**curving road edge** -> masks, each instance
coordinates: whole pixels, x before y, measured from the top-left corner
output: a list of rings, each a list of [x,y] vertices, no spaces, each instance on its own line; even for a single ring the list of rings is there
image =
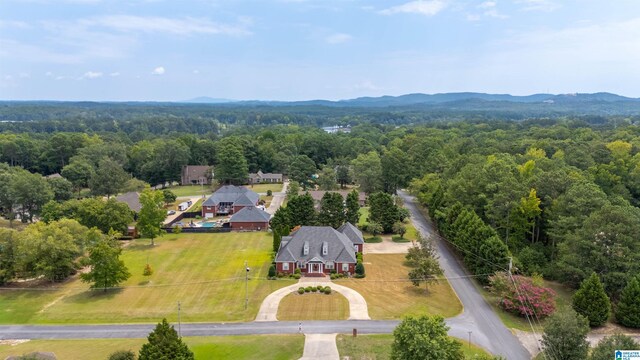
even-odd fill
[[[439,258],[439,262],[445,275],[464,307],[464,312],[460,315],[446,320],[450,328],[449,334],[461,339],[467,339],[471,331],[471,341],[483,347],[496,355],[501,355],[509,359],[521,360],[528,359],[532,357],[518,339],[503,323],[479,292],[472,280],[465,276],[469,275],[445,243],[436,236],[432,236]],[[423,236],[427,237],[436,232],[433,226],[418,209],[414,197],[403,191],[397,192],[403,199],[405,205],[410,212],[413,223],[416,228]]]

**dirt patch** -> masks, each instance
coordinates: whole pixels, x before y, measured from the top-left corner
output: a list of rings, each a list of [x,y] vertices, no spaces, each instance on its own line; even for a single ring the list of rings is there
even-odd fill
[[[12,339],[10,340],[0,340],[0,345],[5,345],[14,346],[24,343],[31,341],[28,339]]]
[[[382,254],[407,253],[409,249],[413,246],[412,242],[397,243],[392,241],[390,236],[382,236],[382,242],[378,243],[364,243],[364,254]]]

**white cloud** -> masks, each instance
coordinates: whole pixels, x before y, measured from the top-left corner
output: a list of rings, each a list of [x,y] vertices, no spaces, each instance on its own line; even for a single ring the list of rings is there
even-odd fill
[[[165,68],[162,66],[158,66],[160,67],[156,67],[152,72],[152,75],[161,75],[165,74]]]
[[[554,1],[548,0],[520,0],[516,3],[523,5],[522,10],[527,11],[544,11],[549,12],[554,10],[560,7],[560,4],[555,3]]]
[[[45,73],[45,76],[48,77],[52,77],[53,75],[54,74],[50,71],[49,71]]]
[[[436,0],[416,0],[400,5],[392,7],[379,11],[380,14],[387,15],[391,15],[399,13],[412,13],[419,14],[427,16],[431,16],[435,15],[441,11],[446,7],[446,3],[444,1]]]
[[[0,20],[0,28],[9,28],[24,29],[28,29],[32,27],[27,23],[22,21],[4,20]]]
[[[329,36],[325,38],[325,41],[329,44],[339,44],[343,43],[348,42],[354,38],[351,35],[343,33],[337,33]]]
[[[481,18],[481,16],[477,14],[467,14],[466,17],[467,20],[470,21],[479,21]]]
[[[199,74],[199,70],[193,70],[193,74]]]
[[[109,76],[114,77],[120,76],[120,73],[118,72],[113,72],[109,74]]]
[[[478,8],[492,8],[496,6],[497,4],[497,2],[495,1],[486,1],[478,5]]]
[[[185,18],[178,18],[158,17],[127,15],[108,15],[82,19],[78,22],[82,25],[88,27],[102,27],[122,32],[163,33],[178,35],[205,34],[215,34],[241,36],[242,35],[250,35],[251,33],[247,28],[252,22],[250,18],[240,18],[237,24],[231,25],[215,23],[207,19],[187,17]]]
[[[490,17],[502,19],[505,19],[509,17],[509,16],[503,14],[497,11],[499,10],[495,9],[492,9],[484,12],[483,15]]]
[[[87,73],[86,71],[82,77],[83,78],[92,79],[99,78],[103,76],[103,73],[101,72],[88,71]]]

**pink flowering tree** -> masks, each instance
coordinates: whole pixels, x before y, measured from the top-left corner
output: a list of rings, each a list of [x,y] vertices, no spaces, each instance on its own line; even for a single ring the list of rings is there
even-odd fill
[[[523,317],[528,316],[532,316],[545,317],[551,315],[556,310],[555,299],[556,294],[552,289],[537,285],[531,278],[518,275],[513,276],[513,282],[505,272],[499,272],[489,278],[491,286],[491,291],[500,297],[499,306],[506,311],[510,312]]]

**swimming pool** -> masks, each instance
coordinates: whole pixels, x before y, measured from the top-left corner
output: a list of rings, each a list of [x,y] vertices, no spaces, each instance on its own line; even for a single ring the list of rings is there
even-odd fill
[[[203,222],[201,225],[201,227],[216,227],[217,224],[212,222]]]

